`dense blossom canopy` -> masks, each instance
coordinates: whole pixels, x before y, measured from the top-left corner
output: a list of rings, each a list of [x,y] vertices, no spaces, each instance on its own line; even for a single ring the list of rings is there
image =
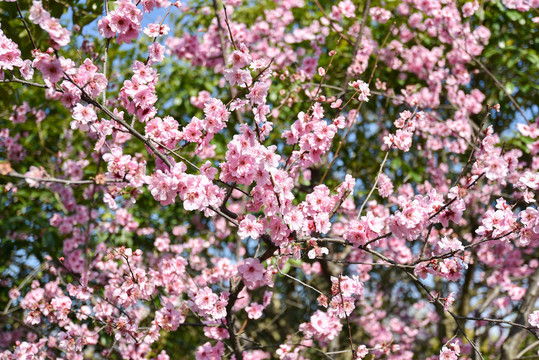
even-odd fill
[[[73,2],[50,0],[6,0],[0,4],[0,359],[239,359],[251,360],[274,359],[520,359],[539,354],[539,213],[535,196],[539,188],[539,61],[538,0],[401,0],[397,1],[247,0],[178,1],[158,0],[92,0]]]

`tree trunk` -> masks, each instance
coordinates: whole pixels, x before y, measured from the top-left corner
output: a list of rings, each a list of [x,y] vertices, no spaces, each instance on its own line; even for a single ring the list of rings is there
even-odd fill
[[[530,278],[529,281],[529,286],[520,306],[515,322],[521,324],[527,324],[527,317],[533,309],[539,294],[539,266]],[[510,360],[515,359],[521,345],[527,333],[526,330],[512,325],[508,336],[502,348],[502,352],[499,359]]]

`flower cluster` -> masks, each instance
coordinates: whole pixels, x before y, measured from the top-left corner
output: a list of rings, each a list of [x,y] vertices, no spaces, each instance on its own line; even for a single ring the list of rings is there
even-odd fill
[[[252,83],[252,77],[250,71],[247,69],[241,69],[250,65],[252,61],[252,58],[245,44],[240,44],[240,48],[234,51],[230,56],[230,61],[232,64],[232,69],[228,69],[224,71],[224,76],[231,86],[250,87]]]
[[[308,338],[314,338],[320,342],[325,343],[333,339],[338,335],[342,328],[342,324],[338,318],[328,312],[317,310],[311,317],[309,322],[300,325],[300,330],[304,332],[305,336]]]
[[[52,17],[49,12],[44,9],[41,0],[33,0],[32,6],[29,12],[29,19],[34,23],[40,26],[44,30],[48,32],[51,39],[53,43],[55,48],[60,48],[60,47],[68,45],[70,41],[71,32],[61,26],[59,19]]]
[[[221,100],[213,98],[208,98],[204,103],[203,107],[205,116],[203,119],[198,119],[197,117],[193,117],[187,126],[184,127],[180,135],[181,139],[187,142],[197,143],[197,152],[202,156],[203,151],[210,146],[210,142],[214,136],[226,127],[230,114],[226,107]]]
[[[443,346],[441,351],[440,352],[439,359],[442,360],[456,360],[458,359],[461,352],[460,346],[458,342],[453,342],[449,344],[444,346]]]
[[[323,120],[324,114],[324,110],[320,103],[313,104],[312,113],[299,112],[298,119],[293,124],[290,130],[283,132],[282,137],[286,139],[288,145],[299,144],[299,150],[294,151],[291,159],[301,167],[307,167],[312,164],[317,163],[324,154],[330,149],[331,143],[337,131],[337,127],[333,124],[329,124]]]
[[[15,31],[0,31],[0,80],[15,97],[0,131],[2,186],[8,262],[0,286],[8,302],[2,313],[0,359],[82,358],[86,357],[167,360],[165,332],[175,332],[179,344],[197,337],[194,359],[260,360],[274,357],[291,360],[342,353],[335,345],[350,341],[352,358],[412,359],[417,354],[439,360],[470,356],[509,341],[515,331],[489,332],[490,327],[503,324],[529,301],[538,278],[539,212],[534,204],[539,185],[539,118],[516,126],[519,132],[511,139],[513,111],[479,123],[480,114],[493,93],[481,88],[482,54],[492,55],[491,30],[477,24],[476,16],[489,17],[493,7],[480,8],[479,2],[399,1],[368,8],[359,20],[357,0],[344,0],[314,7],[304,0],[277,1],[262,11],[237,11],[241,0],[223,0],[223,8],[160,0],[117,0],[96,23],[62,28],[54,10],[36,0],[27,8],[18,9],[21,19],[30,18]],[[449,334],[455,327],[439,318],[455,304],[461,304],[462,317],[469,317],[466,293],[473,293],[473,303],[486,294],[490,299],[477,315],[497,320],[472,324],[489,336],[473,347],[454,338],[434,350],[421,340]],[[503,0],[522,28],[538,19],[517,12],[539,7],[538,1]],[[32,52],[23,56],[28,48],[7,38],[18,31],[31,38]],[[110,57],[123,53],[130,48],[134,58],[128,65]],[[145,16],[156,8],[169,8],[160,22]],[[526,315],[530,331],[539,326],[539,311]],[[253,348],[267,346],[262,333],[275,337],[265,351]],[[49,36],[32,38],[39,26]],[[34,259],[43,260],[43,265],[32,272]],[[471,324],[461,323],[460,339]],[[73,7],[73,18],[79,18],[81,7]],[[109,44],[112,39],[123,45],[118,49]],[[125,247],[136,242],[139,250]],[[34,69],[42,75],[33,81]],[[212,74],[207,80],[192,78]],[[535,111],[525,108],[522,117]]]
[[[22,67],[27,68],[28,66],[21,58],[21,53],[19,49],[17,44],[7,37],[0,28],[0,69],[4,74],[3,70],[11,70],[15,67],[21,68],[21,72],[26,80],[30,79],[31,76],[27,70],[23,71]]]
[[[98,27],[99,31],[103,37],[110,38],[116,37],[117,42],[120,44],[123,42],[128,43],[137,38],[142,30],[141,25],[143,14],[141,10],[137,8],[135,4],[130,0],[119,0],[115,2],[116,8],[107,15],[99,20]]]
[[[154,105],[157,100],[157,97],[155,93],[155,86],[157,82],[157,71],[149,66],[139,61],[135,61],[131,68],[134,74],[130,80],[126,80],[120,92],[120,100],[130,114],[136,114],[140,122],[145,122],[152,118],[156,114],[157,110]]]
[[[399,114],[399,118],[395,120],[394,124],[397,129],[395,134],[391,134],[385,137],[384,138],[384,143],[389,147],[394,146],[400,150],[405,152],[409,151],[412,144],[412,139],[414,131],[416,127],[416,121],[422,117],[424,113],[413,114],[408,111],[404,111]]]
[[[219,205],[224,195],[218,186],[212,183],[211,171],[201,175],[194,175],[185,173],[186,165],[182,162],[174,164],[173,170],[158,170],[146,179],[153,197],[163,205],[173,204],[177,195],[182,200],[184,209],[191,211],[195,210],[202,211],[206,210],[210,207]]]

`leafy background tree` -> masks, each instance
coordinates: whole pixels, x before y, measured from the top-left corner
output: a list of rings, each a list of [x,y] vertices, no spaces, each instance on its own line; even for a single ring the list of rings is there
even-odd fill
[[[354,102],[352,107],[360,108],[358,121],[352,126],[339,131],[328,154],[318,163],[311,166],[301,179],[295,193],[298,203],[322,181],[331,189],[336,188],[347,173],[358,179],[353,202],[358,208],[367,198],[387,151],[382,146],[382,137],[402,111],[412,109],[397,96],[409,85],[426,86],[426,82],[413,73],[390,67],[382,54],[369,56],[368,66],[362,74],[350,77],[347,73],[357,51],[367,45],[355,39],[363,21],[370,21],[362,31],[380,47],[398,38],[398,29],[409,23],[409,16],[398,15],[398,2],[357,3],[357,18],[343,19],[341,35],[332,30],[319,49],[319,57],[309,40],[289,44],[293,51],[315,56],[319,66],[329,71],[319,94],[345,100],[352,94],[348,82],[359,78],[369,82],[372,73],[373,98],[364,104]],[[519,149],[529,154],[523,157],[531,163],[532,157],[527,147],[531,140],[516,133],[516,124],[537,117],[539,63],[537,29],[532,20],[535,13],[509,9],[500,1],[482,2],[469,22],[472,29],[481,25],[491,30],[492,36],[481,53],[467,65],[471,75],[468,89],[480,89],[485,95],[484,105],[502,104],[502,111],[484,122],[486,109],[471,117],[477,137],[489,125],[506,140],[504,151]],[[82,178],[91,179],[106,171],[106,162],[92,151],[93,141],[83,132],[70,130],[71,113],[60,102],[47,100],[43,89],[9,82],[0,86],[0,128],[19,134],[24,158],[18,163],[4,147],[0,158],[22,174],[38,163],[53,178],[63,177],[63,166],[68,158],[87,161]],[[68,213],[55,187],[29,188],[24,180],[1,176],[3,190],[0,196],[0,272],[3,278],[0,290],[0,305],[9,303],[8,290],[25,279],[50,276],[42,269],[35,273],[36,267],[45,262],[61,263],[65,236],[49,223],[54,213]],[[107,53],[106,73],[111,75],[107,103],[111,108],[119,106],[117,95],[123,80],[129,79],[132,73],[128,64],[145,59],[148,38],[140,37],[131,44],[118,44],[99,35],[96,26],[105,6],[103,1],[70,2],[44,1],[45,8],[73,32],[72,42],[58,53],[79,62],[88,57],[101,66]],[[203,111],[190,100],[204,90],[226,103],[241,91],[230,87],[223,79],[223,58],[234,49],[227,30],[224,26],[221,31],[228,51],[209,62],[215,67],[200,66],[170,53],[159,66],[159,80],[156,91],[159,101],[159,116],[171,115],[183,128],[196,116],[202,119]],[[120,228],[114,231],[103,231],[90,221],[80,229],[88,235],[88,256],[101,243],[114,247],[123,245],[152,253],[156,233],[172,233],[177,226],[187,226],[185,238],[200,237],[207,239],[217,232],[214,220],[183,209],[181,203],[163,207],[146,190],[127,208],[140,229],[154,229],[150,234]],[[301,79],[299,58],[275,69],[268,104],[280,112],[274,120],[274,130],[265,141],[275,144],[283,156],[289,156],[294,149],[280,137],[302,110],[306,113],[313,102],[304,90],[316,92],[321,78],[315,76],[312,81]],[[287,339],[281,329],[307,321],[317,307],[316,294],[286,277],[278,276],[275,286],[280,292],[260,323],[241,318],[245,333],[269,340],[264,344],[281,343]],[[448,164],[447,179],[456,182],[471,152],[456,153],[442,150],[432,156],[426,152],[428,135],[413,140],[424,147],[413,153],[391,155],[387,166],[395,187],[412,182],[416,192],[426,181],[433,182],[432,163]],[[398,268],[373,267],[370,273],[371,281],[364,284],[373,303],[377,293],[387,294],[380,307],[408,322],[418,315],[409,305],[425,298],[423,291]],[[186,12],[172,12],[165,21],[177,37],[189,34],[200,37],[215,23],[216,13],[223,16],[221,3],[194,1],[184,5]],[[485,281],[476,275],[489,276],[491,269],[478,263],[470,265],[461,280],[452,284],[437,280],[429,284],[440,294],[459,289],[458,314],[474,314],[475,303],[486,295]],[[314,287],[330,291],[330,276],[336,276],[349,266],[303,259],[286,264],[280,271],[308,282]],[[31,3],[21,1],[17,3],[3,2],[0,17],[3,32],[19,46],[23,58],[31,60],[33,45],[19,16],[25,16]],[[182,354],[196,350],[201,334],[201,328],[182,326],[180,330],[163,335],[152,348],[151,358],[163,350],[183,358]],[[439,336],[420,339],[413,347],[417,354],[434,354],[455,331],[456,324],[438,307],[440,322],[425,325]],[[115,212],[107,209],[94,185],[72,186],[77,204],[97,213],[96,223],[114,223]],[[306,1],[304,6],[291,9],[295,20],[286,27],[290,32],[310,25],[324,16],[320,7],[329,14],[334,3],[330,1]],[[272,1],[247,2],[228,15],[232,24],[245,24],[250,28],[265,18],[260,9],[274,9],[280,5]],[[224,160],[228,142],[238,131],[243,117],[232,115],[228,126],[212,140],[216,153],[212,165]],[[240,260],[237,235],[233,233],[212,245],[212,253],[205,256],[220,256]],[[33,113],[25,123],[14,124],[10,117],[26,101],[31,108],[45,111],[46,121],[37,122]],[[484,210],[478,202],[470,212],[467,226],[455,230],[462,238],[479,226],[479,217]],[[442,92],[439,106],[431,111],[444,120],[454,116],[457,107]],[[445,45],[437,38],[418,31],[411,43],[431,49]],[[474,339],[482,338],[480,352],[495,359],[498,349],[489,348],[488,338],[497,334],[480,328]],[[364,15],[375,6],[383,6],[394,15],[389,22],[379,23]],[[30,23],[30,32],[42,51],[49,40],[46,32]],[[200,165],[204,160],[194,155],[194,144],[187,144],[178,150],[182,156]],[[143,143],[129,141],[123,152],[148,154]],[[1,314],[7,332],[23,326],[7,313]],[[380,78],[395,93],[374,92],[374,82]],[[167,9],[162,9],[145,18],[143,25],[163,19]],[[334,351],[344,347],[348,335],[344,333],[328,347]],[[306,276],[303,271],[317,263],[322,267],[321,275]],[[245,243],[245,253],[251,257],[257,252],[257,241]],[[346,246],[330,245],[330,253],[345,253]],[[353,324],[352,330],[357,337],[366,336],[359,324]],[[526,264],[535,257],[531,249],[523,252]],[[328,119],[337,116],[339,109],[327,109]],[[421,251],[422,240],[410,244],[414,251]],[[111,336],[100,344],[106,347],[115,346]],[[123,196],[129,199],[137,189],[127,189]],[[149,170],[154,168],[154,158],[147,156]],[[76,281],[74,274],[66,274],[65,282]],[[306,350],[314,358],[321,356],[315,350]],[[486,203],[495,204],[498,196],[491,196]],[[152,299],[153,306],[163,306],[159,299]],[[142,132],[145,124],[135,123],[135,128]],[[388,204],[388,209],[397,210],[397,204]],[[370,199],[383,200],[375,193]],[[4,77],[8,80],[12,74],[5,72]],[[329,53],[337,52],[333,60]]]

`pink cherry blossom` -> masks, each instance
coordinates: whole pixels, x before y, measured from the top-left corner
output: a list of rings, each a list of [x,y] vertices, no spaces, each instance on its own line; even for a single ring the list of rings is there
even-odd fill
[[[359,101],[364,101],[368,102],[369,100],[369,96],[371,95],[370,90],[368,84],[364,82],[361,80],[357,80],[349,83],[349,86],[353,87],[358,93],[358,97]]]
[[[253,284],[258,281],[262,280],[265,270],[263,266],[258,259],[254,259],[250,258],[245,260],[242,264],[238,266],[238,272],[244,281],[249,284]]]
[[[256,240],[262,233],[263,229],[263,225],[257,221],[257,220],[252,214],[248,214],[245,219],[240,222],[238,234],[241,238],[246,238],[250,237]]]
[[[539,310],[537,311],[532,312],[534,313],[529,314],[528,319],[529,324],[532,326],[539,328]]]

